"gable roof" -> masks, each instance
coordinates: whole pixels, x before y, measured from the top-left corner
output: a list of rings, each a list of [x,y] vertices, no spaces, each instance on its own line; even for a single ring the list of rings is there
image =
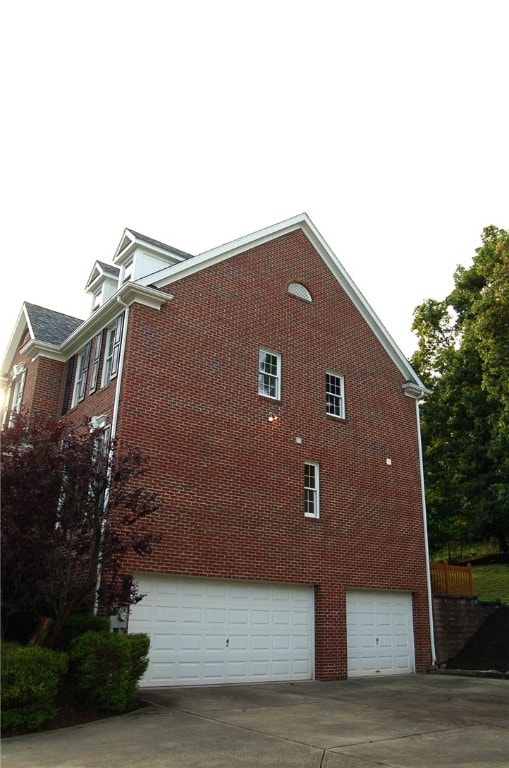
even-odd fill
[[[183,262],[168,266],[137,281],[141,285],[161,288],[201,270],[296,230],[300,230],[304,233],[344,290],[404,377],[405,385],[405,393],[412,397],[418,397],[429,392],[413,369],[410,363],[340,262],[306,213],[303,213],[190,258]]]
[[[191,258],[191,254],[185,252],[142,234],[132,229],[126,228],[114,254],[113,261],[118,260],[124,252],[130,250],[132,246],[139,245],[148,247],[150,250],[158,252],[160,254],[167,254],[173,256],[172,261],[176,258],[180,261]]]
[[[110,314],[123,293],[129,292],[129,300],[140,300],[154,306],[158,306],[173,297],[160,291],[172,283],[246,251],[296,230],[301,230],[306,236],[335,277],[373,332],[404,378],[403,388],[406,394],[417,399],[430,391],[424,385],[396,343],[305,212],[296,216],[210,250],[194,256],[178,250],[131,230],[126,229],[113,258],[125,258],[126,252],[142,244],[154,251],[163,251],[169,256],[172,263],[134,282],[122,286],[98,312],[86,321],[28,303],[24,304],[4,358],[1,374],[6,375],[6,368],[10,363],[21,340],[25,326],[28,326],[32,342],[50,345],[55,350],[66,342],[65,347],[82,341],[81,337],[89,332]],[[112,276],[118,275],[118,267],[97,261],[88,282],[102,272]]]
[[[25,302],[24,307],[28,327],[32,339],[38,341],[59,345],[84,322],[83,320],[33,304]]]
[[[85,322],[81,319],[51,310],[41,306],[25,302],[22,307],[5,353],[0,372],[0,376],[6,376],[17,349],[25,334],[27,328],[30,337],[30,341],[56,348],[61,344]]]
[[[96,261],[90,274],[85,287],[87,292],[100,277],[105,276],[117,280],[120,272],[119,268],[107,263],[100,261]]]

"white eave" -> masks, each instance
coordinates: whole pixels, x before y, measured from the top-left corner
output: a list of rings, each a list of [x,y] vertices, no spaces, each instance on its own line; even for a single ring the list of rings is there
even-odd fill
[[[4,357],[2,361],[1,374],[2,377],[8,377],[11,364],[25,331],[25,327],[27,327],[31,336],[33,336],[33,330],[30,323],[29,317],[24,304],[23,305],[18,316],[17,320],[7,346]]]
[[[174,282],[234,256],[296,230],[302,230],[338,281],[397,367],[401,372],[407,385],[411,383],[415,389],[406,386],[405,395],[418,398],[429,392],[421,381],[396,343],[306,213],[302,213],[296,216],[190,258],[181,263],[166,267],[141,279],[139,283],[145,285],[152,285],[162,288]]]
[[[112,322],[125,307],[135,303],[141,304],[158,310],[166,303],[173,298],[171,294],[129,282],[125,284],[101,307],[88,319],[81,324],[62,344],[57,345],[32,339],[20,350],[22,354],[33,359],[42,356],[64,362],[96,334]],[[15,343],[14,348],[7,366],[9,366],[17,347]],[[8,354],[4,360],[8,361]]]
[[[105,280],[108,280],[112,282],[118,282],[118,274],[114,275],[106,271],[100,262],[96,261],[85,286],[85,291],[90,292],[94,290],[99,284]],[[117,271],[119,271],[117,267]]]
[[[163,257],[166,261],[170,258],[173,263],[177,262],[186,261],[185,257],[181,256],[169,247],[165,247],[163,243],[159,243],[150,239],[146,239],[130,230],[126,228],[114,254],[113,261],[115,265],[123,264],[133,255],[137,248],[141,248],[146,252],[156,256]]]

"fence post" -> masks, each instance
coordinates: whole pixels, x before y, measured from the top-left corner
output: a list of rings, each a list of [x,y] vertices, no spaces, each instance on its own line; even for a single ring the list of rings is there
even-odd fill
[[[467,564],[467,568],[468,578],[469,582],[470,596],[474,596],[473,570],[470,562],[468,563]]]
[[[447,561],[442,562],[444,566],[445,586],[445,591],[446,595],[451,593],[450,588],[450,582],[449,565]]]

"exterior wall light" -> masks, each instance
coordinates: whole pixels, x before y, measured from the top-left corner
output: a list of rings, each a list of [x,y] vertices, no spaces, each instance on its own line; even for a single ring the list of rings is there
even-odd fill
[[[278,416],[274,413],[273,412],[269,412],[267,421],[271,423],[278,420]]]

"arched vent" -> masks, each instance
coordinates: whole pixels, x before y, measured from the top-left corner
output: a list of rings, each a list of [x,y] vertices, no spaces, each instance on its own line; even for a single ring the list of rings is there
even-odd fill
[[[288,293],[297,297],[305,300],[312,303],[312,297],[310,293],[306,287],[300,283],[294,282],[289,285],[288,289]]]

